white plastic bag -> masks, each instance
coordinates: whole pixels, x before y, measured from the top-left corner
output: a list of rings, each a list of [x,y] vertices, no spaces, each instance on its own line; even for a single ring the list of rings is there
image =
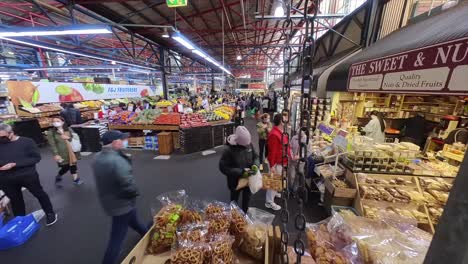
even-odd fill
[[[72,151],[76,153],[81,151],[82,146],[80,140],[79,136],[75,133],[71,132],[72,138],[71,143]]]
[[[254,194],[260,190],[263,186],[263,181],[262,176],[259,170],[258,170],[256,174],[249,177],[249,187],[252,194]]]

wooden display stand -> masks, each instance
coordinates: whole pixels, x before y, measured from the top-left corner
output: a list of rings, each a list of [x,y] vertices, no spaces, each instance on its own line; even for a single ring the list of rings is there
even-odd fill
[[[169,155],[173,152],[174,148],[173,141],[173,137],[171,133],[169,132],[162,132],[158,134],[159,150],[159,154],[162,155]]]
[[[139,242],[134,248],[120,264],[163,264],[170,259],[170,251],[161,254],[155,255],[146,255],[146,249],[150,241],[152,230],[152,228]],[[269,253],[272,247],[269,243],[269,239],[274,235],[271,228],[268,233],[268,238],[265,245],[265,259],[264,264],[273,264],[273,256]],[[236,255],[236,258],[240,261],[237,263],[250,264],[258,263],[258,262],[247,258],[243,256]]]

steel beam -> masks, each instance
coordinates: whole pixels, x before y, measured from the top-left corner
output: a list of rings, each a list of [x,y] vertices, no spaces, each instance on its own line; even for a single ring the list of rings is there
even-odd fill
[[[345,13],[341,14],[316,14],[318,15],[314,18],[317,19],[331,19],[342,18],[346,16],[348,14],[343,14]],[[278,17],[271,15],[263,15],[265,16],[260,15],[256,15],[255,18],[255,19],[264,20],[262,19],[269,20],[287,20],[287,16],[279,17]],[[303,20],[305,16],[301,15],[290,15],[290,18],[294,20]],[[310,14],[307,16],[310,18],[314,17],[314,15]]]
[[[163,96],[166,100],[168,99],[168,95],[167,78],[166,73],[165,54],[165,49],[161,47],[159,49],[159,55],[161,64],[162,74],[161,78],[162,80]]]

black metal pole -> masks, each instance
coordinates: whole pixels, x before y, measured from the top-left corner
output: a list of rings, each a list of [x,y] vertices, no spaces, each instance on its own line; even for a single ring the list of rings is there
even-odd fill
[[[168,99],[167,79],[166,75],[165,60],[165,52],[164,48],[160,47],[159,49],[160,55],[160,62],[162,69],[162,81],[163,95],[164,99]]]
[[[425,259],[424,264],[438,264],[442,263],[459,264],[468,263],[468,252],[467,248],[468,242],[468,192],[465,190],[468,185],[468,156],[465,152],[465,156],[457,176],[455,180],[442,216],[437,227],[436,232],[434,236]]]

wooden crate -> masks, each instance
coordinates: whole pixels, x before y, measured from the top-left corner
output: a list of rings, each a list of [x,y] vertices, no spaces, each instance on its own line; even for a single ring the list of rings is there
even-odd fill
[[[160,155],[169,155],[173,152],[174,148],[173,141],[173,137],[171,133],[169,132],[162,132],[158,134],[159,152]]]
[[[131,137],[127,139],[129,140],[128,141],[129,147],[143,147],[145,143],[145,137]]]
[[[150,241],[152,228],[138,243],[133,249],[121,263],[122,264],[165,264],[170,258],[170,251],[161,254],[155,255],[146,255],[146,249]],[[270,255],[269,250],[271,247],[269,243],[270,236],[268,236],[266,241],[265,248],[265,259],[264,264],[273,264],[272,257]],[[249,264],[253,264],[258,263],[258,261],[249,259],[242,255],[235,255],[239,261],[238,263]],[[267,233],[270,234],[270,232]]]

